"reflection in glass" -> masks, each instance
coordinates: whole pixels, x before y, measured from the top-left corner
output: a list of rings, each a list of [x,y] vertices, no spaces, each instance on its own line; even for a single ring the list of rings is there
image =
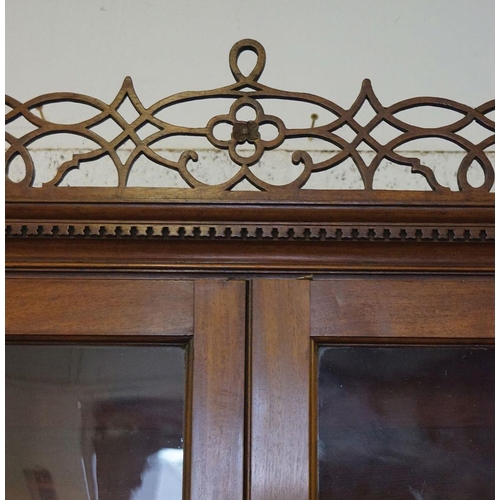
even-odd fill
[[[29,500],[44,498],[52,500],[182,500],[183,434],[185,371],[184,351],[182,347],[156,346],[8,345],[6,349],[6,498]]]
[[[339,346],[319,348],[318,425],[319,499],[361,500],[447,500],[494,499],[494,353],[492,348],[474,347],[347,347]]]

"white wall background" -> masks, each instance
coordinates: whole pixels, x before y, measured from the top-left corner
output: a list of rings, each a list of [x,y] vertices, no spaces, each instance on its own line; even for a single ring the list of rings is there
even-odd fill
[[[349,106],[356,96],[363,79],[370,78],[382,103],[391,103],[409,97],[424,95],[444,96],[476,106],[494,96],[494,0],[324,0],[320,1],[276,0],[220,0],[207,2],[186,0],[6,0],[6,92],[22,100],[47,92],[66,90],[97,96],[107,101],[114,97],[125,75],[132,76],[139,94],[149,105],[167,95],[184,90],[216,87],[232,82],[227,63],[227,54],[233,43],[242,38],[256,38],[267,50],[269,60],[262,80],[278,88],[309,91],[332,99],[344,106]]]
[[[258,39],[267,50],[267,64],[261,79],[263,83],[280,89],[310,92],[330,99],[347,109],[353,103],[364,78],[370,78],[376,94],[385,106],[406,98],[426,95],[447,97],[475,107],[494,97],[494,0],[321,0],[317,1],[279,0],[221,0],[208,2],[189,0],[6,0],[6,93],[22,101],[47,92],[69,91],[87,94],[111,103],[127,74],[133,78],[138,95],[147,107],[165,96],[186,90],[207,89],[229,84],[233,81],[228,65],[228,51],[237,40],[248,37]],[[453,165],[460,162],[450,143],[435,144],[431,142],[416,148],[427,152],[426,160],[453,189]],[[45,176],[50,178],[59,158],[46,149],[84,148],[84,144],[51,142],[38,146],[40,159],[48,169]],[[208,152],[204,162],[195,165],[202,180],[211,180],[215,160],[229,168],[214,152]],[[139,177],[153,185],[163,182],[159,171],[153,175],[146,169]],[[410,169],[403,167],[395,170],[387,167],[387,180],[393,182]],[[296,111],[296,119],[309,125],[311,112],[302,108]],[[112,168],[107,175],[104,168],[100,174],[102,184],[113,183]],[[272,168],[267,174],[270,179],[288,179]],[[84,183],[90,173],[76,174],[73,181]],[[304,146],[312,150],[321,148],[312,140]],[[174,149],[191,145],[172,144]],[[436,156],[435,151],[451,151]],[[186,112],[196,114],[196,107]],[[349,187],[355,187],[355,177]]]

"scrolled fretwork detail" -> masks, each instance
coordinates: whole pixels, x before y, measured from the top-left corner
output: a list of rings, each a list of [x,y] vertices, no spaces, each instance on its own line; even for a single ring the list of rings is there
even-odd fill
[[[411,172],[424,177],[430,189],[436,193],[449,192],[449,188],[439,183],[433,170],[419,160],[397,149],[412,141],[427,138],[436,138],[449,141],[460,147],[465,154],[457,168],[458,190],[468,193],[490,193],[494,182],[494,168],[485,151],[494,144],[494,123],[487,115],[494,111],[494,100],[475,108],[444,98],[419,97],[402,101],[387,107],[382,105],[376,96],[368,79],[364,81],[358,97],[348,110],[331,101],[311,94],[283,91],[266,86],[259,81],[265,65],[266,55],[261,44],[253,40],[242,40],[234,45],[229,56],[230,68],[236,82],[214,90],[185,92],[161,100],[146,108],[137,95],[131,79],[127,77],[111,105],[90,96],[67,92],[42,95],[23,103],[7,95],[6,104],[10,109],[5,116],[8,125],[23,117],[34,129],[17,138],[7,131],[6,173],[7,195],[38,190],[56,190],[66,180],[69,173],[85,164],[109,157],[117,171],[117,187],[95,188],[108,190],[110,198],[127,188],[132,167],[142,156],[160,166],[177,172],[187,185],[186,190],[197,190],[207,199],[217,199],[244,181],[253,185],[255,200],[263,193],[285,192],[290,201],[304,188],[312,174],[334,169],[348,159],[354,162],[366,191],[374,190],[374,176],[383,160],[411,168]],[[186,149],[176,162],[160,156],[154,147],[158,142],[176,136],[205,138],[216,148],[227,151],[232,161],[239,167],[233,177],[215,186],[204,183],[191,172],[189,163],[198,161],[198,152]],[[252,169],[268,151],[277,149],[285,140],[315,138],[334,148],[329,158],[315,161],[309,151],[299,149],[291,153],[291,162],[303,169],[291,183],[278,186],[265,181]],[[91,141],[97,146],[90,151],[79,153],[60,164],[54,177],[38,188],[34,187],[37,168],[28,147],[40,139],[53,134],[72,134]],[[218,99],[230,102],[228,113],[212,117],[204,127],[179,126],[160,119],[158,113],[183,102]],[[327,124],[300,128],[288,128],[281,117],[266,113],[266,99],[301,102],[318,106],[333,114],[335,118]],[[79,123],[57,124],[34,113],[35,109],[53,103],[76,103],[96,109],[96,115]],[[403,111],[421,107],[441,108],[459,113],[459,119],[445,126],[426,128],[408,124],[396,115]],[[246,77],[238,67],[238,58],[246,49],[258,55],[255,67]],[[476,144],[460,133],[472,123],[492,133]],[[384,123],[400,133],[384,144],[374,137],[373,131]],[[121,130],[114,138],[107,140],[98,133],[96,127],[111,119]],[[16,184],[9,176],[9,169],[16,157],[22,159],[25,171],[24,178]],[[468,179],[468,172],[473,164],[479,164],[485,177],[481,185],[472,186]],[[372,108],[375,116],[363,126],[357,119],[357,114],[367,102]],[[120,113],[120,107],[127,99],[138,114],[130,123]],[[230,139],[219,139],[214,129],[221,123],[232,126]],[[239,120],[236,113],[243,107],[250,107],[255,113],[255,120]],[[362,142],[375,152],[369,163],[360,155],[359,147]],[[118,150],[126,143],[132,143],[132,150],[126,159],[121,159]],[[274,138],[264,138],[261,130],[264,125],[275,128]],[[350,141],[339,132],[344,126],[350,128],[355,136]],[[241,144],[254,149],[247,157],[237,150]],[[147,124],[150,133],[142,134]],[[169,188],[153,188],[165,190],[167,199]]]

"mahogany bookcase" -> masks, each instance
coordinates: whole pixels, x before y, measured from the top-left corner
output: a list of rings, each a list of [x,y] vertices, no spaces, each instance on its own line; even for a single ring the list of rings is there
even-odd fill
[[[439,185],[431,169],[393,149],[415,137],[446,137],[458,144],[459,131],[474,121],[492,132],[491,102],[475,109],[443,99],[419,98],[383,108],[366,81],[354,107],[346,111],[325,99],[310,95],[277,91],[258,82],[264,66],[264,48],[253,40],[243,40],[234,46],[229,59],[236,83],[215,91],[183,93],[144,109],[128,80],[111,106],[89,97],[64,93],[47,95],[22,104],[9,97],[7,123],[23,116],[37,128],[27,137],[8,136],[7,166],[17,156],[25,162],[26,178],[17,184],[6,177],[6,341],[13,344],[183,345],[188,353],[184,427],[184,454],[183,494],[186,499],[304,500],[318,498],[318,469],[321,458],[318,443],[318,351],[326,346],[416,349],[432,346],[493,347],[494,200],[492,167],[484,152],[494,137],[475,145],[464,139],[460,145],[468,152],[458,169],[458,192]],[[38,137],[65,131],[90,137],[92,124],[112,118],[124,129],[113,141],[99,141],[99,149],[62,164],[53,180],[35,188],[36,169],[27,147]],[[151,147],[160,137],[180,134],[205,136],[242,168],[236,177],[219,186],[204,185],[189,172],[188,163],[197,157],[189,150],[175,163],[157,158]],[[306,152],[294,152],[293,162],[303,167],[303,174],[286,186],[272,186],[257,178],[250,169],[268,149],[277,148],[286,137],[321,137],[336,144],[340,150],[328,161],[316,164]],[[216,97],[232,98],[232,110],[200,129],[183,129],[161,121],[154,113],[177,102]],[[327,126],[299,130],[287,128],[279,118],[263,114],[266,97],[314,102],[338,116]],[[162,166],[176,170],[188,184],[187,188],[127,187],[128,172],[141,153]],[[332,168],[349,156],[363,173],[364,190],[309,190],[302,187],[314,172]],[[119,179],[117,187],[64,187],[59,185],[69,172],[106,154],[115,162]],[[377,191],[372,186],[374,172],[384,158],[412,169],[412,175],[426,177],[429,191]],[[88,122],[62,126],[45,121],[31,111],[46,102],[82,102],[97,109],[98,114]],[[395,112],[412,107],[437,106],[460,112],[456,123],[436,130],[411,127],[396,119]],[[383,146],[369,134],[383,120],[399,129],[400,137]],[[257,66],[249,76],[242,75],[237,66],[238,55],[246,49],[258,54]],[[378,152],[373,164],[362,166],[356,150],[362,139]],[[119,106],[128,98],[140,113],[132,124],[119,120]],[[366,100],[377,113],[364,128],[355,122],[355,113]],[[467,169],[475,159],[483,168],[484,184],[473,187],[468,183]],[[234,126],[231,138],[225,142],[214,137],[213,126],[221,120]],[[131,137],[137,148],[124,165],[116,155],[116,149]],[[259,125],[273,123],[279,132],[276,140],[266,142],[259,136]],[[235,113],[243,105],[253,107],[258,119],[239,123]],[[349,143],[334,134],[346,122],[355,129],[356,139]],[[161,130],[144,140],[136,132],[147,121]],[[256,146],[252,157],[239,156],[236,145],[247,142]],[[240,191],[233,189],[244,178],[257,190]],[[431,418],[431,407],[419,412],[421,422]],[[472,391],[463,389],[463,405],[466,409]]]

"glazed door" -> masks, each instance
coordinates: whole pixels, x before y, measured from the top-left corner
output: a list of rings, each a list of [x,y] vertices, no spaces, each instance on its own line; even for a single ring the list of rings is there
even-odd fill
[[[493,281],[488,277],[365,276],[318,279],[257,279],[248,281],[137,279],[86,275],[82,278],[66,277],[8,278],[7,283],[7,497],[18,500],[54,492],[53,498],[148,500],[159,498],[272,500],[375,499],[493,498]]]
[[[96,500],[218,499],[243,497],[245,354],[245,282],[212,280],[172,281],[161,279],[114,279],[87,276],[83,277],[10,278],[6,280],[6,329],[8,337],[6,372],[6,497],[15,500],[49,499]]]
[[[493,279],[481,277],[382,277],[367,276],[318,280],[256,280],[252,287],[251,382],[251,500],[285,499],[301,500],[316,499],[385,499],[434,500],[440,498],[494,498],[494,432]]]

